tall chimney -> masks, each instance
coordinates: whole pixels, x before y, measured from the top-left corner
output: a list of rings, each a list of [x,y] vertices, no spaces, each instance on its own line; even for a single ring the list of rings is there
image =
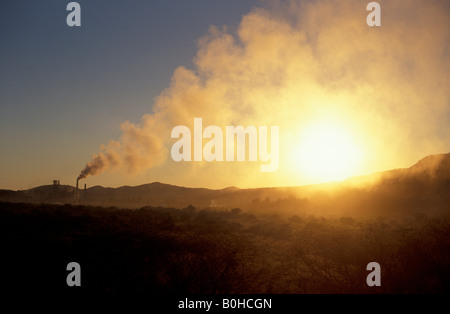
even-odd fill
[[[76,182],[76,188],[78,191],[79,183],[79,179],[77,179]]]

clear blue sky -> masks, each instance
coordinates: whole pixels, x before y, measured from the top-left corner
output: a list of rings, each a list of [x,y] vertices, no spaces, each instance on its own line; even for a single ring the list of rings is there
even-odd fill
[[[197,49],[197,40],[206,34],[210,25],[236,27],[242,16],[259,2],[255,0],[218,1],[200,0],[191,1],[159,0],[146,1],[140,0],[101,0],[77,1],[81,6],[81,27],[67,27],[66,22],[66,5],[71,1],[49,0],[37,1],[7,0],[0,2],[0,141],[2,145],[0,172],[0,188],[24,189],[43,184],[49,184],[51,179],[61,178],[64,184],[74,184],[66,180],[74,178],[93,152],[98,151],[99,145],[120,136],[119,124],[125,120],[137,122],[143,114],[151,112],[153,98],[169,85],[169,81],[174,69],[181,65],[189,67]]]

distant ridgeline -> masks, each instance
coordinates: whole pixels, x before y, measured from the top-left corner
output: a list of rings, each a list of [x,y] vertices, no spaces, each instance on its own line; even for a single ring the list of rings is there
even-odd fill
[[[83,190],[72,186],[55,184],[42,186],[22,191],[0,190],[0,201],[5,202],[49,203],[62,204],[81,204],[108,207],[137,208],[148,206],[183,208],[192,205],[200,209],[219,210],[237,208],[250,212],[309,215],[387,216],[404,215],[405,213],[430,215],[448,213],[448,205],[450,201],[450,153],[425,157],[410,168],[391,170],[367,176],[351,178],[341,182],[295,187],[241,189],[233,187],[217,190],[201,188],[188,188],[159,183],[158,182],[131,187],[108,188],[96,186]]]

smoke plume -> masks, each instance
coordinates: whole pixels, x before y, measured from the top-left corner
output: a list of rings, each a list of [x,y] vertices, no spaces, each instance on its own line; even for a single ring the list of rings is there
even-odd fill
[[[80,179],[114,169],[122,169],[132,174],[156,166],[169,167],[168,152],[171,144],[170,131],[176,125],[193,126],[193,117],[201,117],[209,125],[280,125],[280,174],[289,177],[292,163],[290,150],[308,123],[325,119],[344,125],[355,134],[355,139],[365,152],[363,169],[375,170],[397,166],[420,158],[429,153],[445,151],[449,144],[450,124],[450,77],[448,73],[450,66],[450,6],[448,1],[428,0],[379,1],[382,8],[382,27],[368,27],[366,23],[366,2],[358,0],[338,1],[276,1],[262,8],[255,8],[243,17],[236,33],[231,33],[225,28],[211,27],[208,34],[199,40],[193,70],[181,66],[174,71],[170,86],[159,95],[153,105],[153,111],[136,124],[126,121],[121,125],[122,135],[120,139],[101,147],[100,152],[94,155],[81,172]],[[254,179],[244,164],[234,165],[232,173],[227,163],[214,163],[214,178],[209,179],[212,166],[186,163],[186,177],[194,166],[199,180],[221,180],[228,183],[227,178],[239,177],[243,185]],[[254,175],[261,175],[257,169]]]

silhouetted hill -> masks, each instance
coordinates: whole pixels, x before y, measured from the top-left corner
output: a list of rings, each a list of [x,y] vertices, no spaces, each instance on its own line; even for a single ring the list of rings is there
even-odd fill
[[[368,211],[374,211],[384,215],[388,215],[398,213],[421,213],[434,214],[447,213],[449,208],[450,200],[450,154],[439,154],[425,157],[409,168],[391,170],[368,176],[363,180],[358,181],[362,184],[358,187],[343,189],[340,195],[339,203],[336,207],[345,206],[348,208],[354,208],[356,204],[364,208]],[[352,206],[349,205],[342,196],[346,194],[353,195]],[[361,182],[369,182],[364,186]]]
[[[41,203],[42,202],[66,204],[64,203],[135,208],[146,206],[156,206],[182,208],[192,205],[199,208],[239,208],[249,211],[285,213],[330,215],[386,215],[423,212],[430,214],[446,211],[450,200],[450,154],[439,154],[425,157],[409,168],[389,170],[371,175],[352,178],[341,182],[294,187],[240,189],[234,186],[216,190],[204,188],[189,188],[156,182],[137,186],[125,186],[114,188],[95,186],[84,190],[65,185],[60,186],[46,185],[23,191],[0,190],[0,201]]]
[[[408,175],[412,176],[415,175],[419,175],[426,176],[430,179],[437,181],[445,180],[443,181],[450,180],[450,154],[440,154],[438,155],[434,155],[428,156],[422,159],[414,165],[408,169]]]

